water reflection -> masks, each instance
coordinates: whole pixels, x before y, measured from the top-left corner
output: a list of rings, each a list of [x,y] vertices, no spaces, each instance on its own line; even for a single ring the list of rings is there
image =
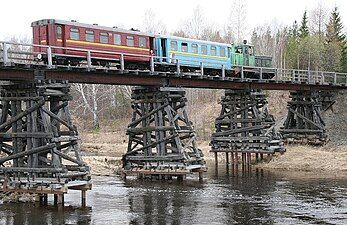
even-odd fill
[[[72,205],[59,210],[53,206],[52,199],[49,200],[50,206],[44,207],[33,204],[0,204],[0,224],[122,224],[272,224],[347,224],[347,181],[330,179],[295,179],[261,170],[243,170],[240,168],[220,166],[216,168],[209,164],[209,171],[204,182],[200,183],[197,178],[189,178],[184,182],[172,181],[142,181],[134,179],[125,182],[116,177],[98,177],[94,178],[93,190],[87,194],[87,202],[88,208],[80,208],[80,192],[73,192],[66,197],[66,205]]]

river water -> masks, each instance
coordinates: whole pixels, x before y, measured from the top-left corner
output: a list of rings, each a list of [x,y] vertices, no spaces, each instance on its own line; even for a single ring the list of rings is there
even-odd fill
[[[80,191],[70,191],[65,197],[65,208],[59,209],[53,205],[53,200],[49,197],[49,206],[42,206],[32,203],[0,204],[0,224],[12,225],[77,224],[99,224],[103,225],[122,224],[204,224],[212,225],[217,224],[335,224],[347,225],[347,180],[330,178],[318,179],[299,175],[289,177],[280,173],[274,174],[268,171],[254,170],[246,172],[241,170],[235,171],[220,165],[218,170],[211,165],[203,183],[195,177],[188,177],[186,181],[181,182],[177,181],[144,181],[133,179],[129,179],[125,182],[118,177],[93,177],[93,190],[87,193],[87,208],[80,208]]]

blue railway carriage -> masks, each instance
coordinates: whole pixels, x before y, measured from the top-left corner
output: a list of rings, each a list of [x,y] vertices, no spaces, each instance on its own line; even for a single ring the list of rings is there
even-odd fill
[[[211,69],[216,69],[220,70],[223,65],[226,70],[232,70],[231,49],[231,45],[227,44],[214,42],[191,39],[172,36],[155,36],[155,55],[161,57],[156,60],[162,64],[160,65],[169,65],[176,64],[178,59],[179,63],[183,68],[194,69],[200,68],[202,62],[204,68]]]

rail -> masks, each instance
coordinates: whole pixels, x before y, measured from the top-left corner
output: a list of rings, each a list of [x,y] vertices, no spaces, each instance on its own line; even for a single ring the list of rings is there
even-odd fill
[[[200,61],[187,59],[181,60],[175,58],[154,56],[149,55],[104,51],[78,48],[70,48],[55,46],[41,45],[0,41],[0,63],[5,67],[9,67],[15,64],[34,65],[38,65],[49,70],[59,67],[73,67],[84,68],[90,71],[99,68],[116,69],[122,71],[127,71],[126,64],[129,58],[136,59],[142,59],[146,58],[149,64],[148,69],[151,75],[155,75],[159,72],[165,72],[162,67],[157,66],[164,64],[170,67],[172,71],[178,75],[185,73],[191,76],[211,77],[210,72],[204,72],[212,68],[211,65],[216,65],[215,61],[212,63],[206,60]],[[229,71],[226,65],[219,63],[220,68],[211,75],[223,79],[229,79],[231,72],[241,80],[253,80],[259,82],[267,82],[269,81],[312,84],[323,85],[347,86],[347,73],[290,69],[239,66],[235,66]],[[54,60],[56,56],[72,57],[79,57],[80,61],[78,65],[65,65],[59,62],[59,60]],[[185,65],[190,63],[196,66],[198,63],[199,67],[193,72],[186,70]],[[102,65],[95,65],[93,62],[98,60],[107,60],[112,64]],[[44,55],[46,60],[38,60],[40,55]],[[246,75],[250,73],[257,75],[251,77]],[[77,56],[70,52],[79,52]],[[269,78],[268,74],[272,74],[273,78]],[[36,49],[42,49],[39,51],[33,51]],[[55,53],[60,51],[64,53]],[[66,54],[68,51],[70,54]]]

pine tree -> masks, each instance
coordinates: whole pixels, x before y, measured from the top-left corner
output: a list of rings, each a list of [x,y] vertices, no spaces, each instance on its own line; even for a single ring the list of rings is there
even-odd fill
[[[299,37],[303,39],[309,36],[308,20],[307,16],[307,12],[305,9],[305,12],[304,12],[301,24],[298,35],[299,35]]]
[[[347,72],[347,46],[346,37],[343,33],[343,25],[341,19],[340,14],[337,7],[335,7],[330,17],[329,21],[327,25],[326,40],[326,69],[329,70],[340,71]]]

